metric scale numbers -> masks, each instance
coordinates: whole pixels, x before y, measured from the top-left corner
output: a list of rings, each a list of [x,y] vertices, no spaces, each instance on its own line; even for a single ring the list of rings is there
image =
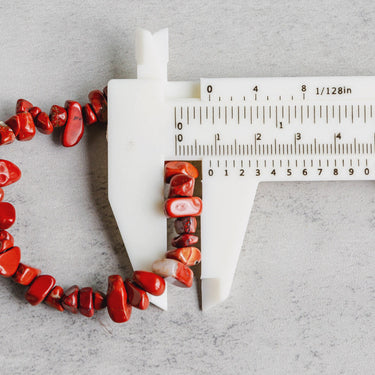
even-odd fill
[[[370,179],[375,150],[375,110],[373,96],[371,89],[374,79],[369,81],[368,77],[356,77],[353,81],[351,77],[325,78],[316,78],[293,78],[232,79],[201,80],[201,100],[198,105],[192,101],[174,107],[175,156],[208,159],[209,163],[204,175],[208,177],[219,175],[227,177],[250,177],[265,181],[278,180],[324,180],[347,179]]]

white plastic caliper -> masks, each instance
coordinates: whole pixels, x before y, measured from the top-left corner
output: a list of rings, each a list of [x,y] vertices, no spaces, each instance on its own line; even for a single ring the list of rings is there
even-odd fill
[[[167,249],[166,220],[163,211],[164,183],[164,162],[172,160],[201,161],[203,212],[201,218],[201,248],[202,308],[206,309],[226,299],[229,294],[258,183],[262,181],[363,180],[374,180],[375,172],[374,158],[375,148],[375,77],[313,77],[279,78],[205,79],[195,82],[167,82],[168,42],[168,30],[164,29],[154,34],[144,30],[137,31],[136,56],[138,67],[138,79],[111,79],[108,88],[108,105],[109,199],[133,268],[151,270],[152,261],[163,258]],[[152,297],[151,302],[167,310],[167,293],[160,297]]]

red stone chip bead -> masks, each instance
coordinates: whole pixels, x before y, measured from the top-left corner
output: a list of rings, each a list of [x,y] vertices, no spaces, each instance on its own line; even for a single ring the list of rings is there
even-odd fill
[[[33,282],[35,278],[39,276],[41,272],[41,270],[29,266],[22,263],[19,263],[19,265],[16,272],[12,277],[13,280],[17,283],[23,285],[29,285]]]
[[[153,271],[159,275],[163,277],[172,277],[181,283],[188,287],[191,287],[193,283],[193,279],[194,275],[191,269],[182,263],[176,260],[172,259],[163,259],[154,262],[152,266]]]
[[[44,134],[48,134],[47,135],[52,133],[54,128],[51,122],[47,113],[43,112],[41,112],[37,117],[36,122],[35,124],[39,131]]]
[[[105,294],[99,291],[97,291],[93,293],[94,307],[95,310],[100,310],[104,309],[107,305],[106,301],[106,297]]]
[[[83,108],[83,113],[84,121],[86,125],[90,125],[95,124],[98,120],[96,115],[94,111],[89,103],[87,103]]]
[[[106,100],[107,100],[108,96],[108,86],[107,86],[103,88],[103,94]]]
[[[27,141],[32,139],[35,135],[36,131],[34,122],[32,116],[29,112],[20,112],[9,119],[5,122],[13,131],[16,137],[20,141]]]
[[[170,184],[169,197],[189,197],[193,196],[194,188],[195,184],[195,180],[193,177],[183,174],[179,174],[173,176],[170,181]]]
[[[54,128],[57,127],[61,127],[65,125],[67,121],[67,112],[64,107],[59,106],[57,105],[53,105],[50,110],[49,117],[52,124]]]
[[[167,216],[173,218],[189,216],[199,216],[202,211],[202,200],[198,197],[183,197],[179,198],[170,198],[166,200],[165,205],[165,212]]]
[[[55,286],[48,295],[45,299],[44,301],[48,306],[52,307],[61,312],[65,310],[64,309],[61,303],[64,296],[64,291],[62,287],[60,286]]]
[[[14,239],[12,235],[8,232],[4,230],[0,230],[0,253],[1,253],[6,250],[9,249],[14,246]]]
[[[14,142],[15,138],[16,138],[14,133],[12,129],[6,124],[2,121],[0,121],[0,146],[3,145],[9,144],[13,142]]]
[[[71,147],[76,145],[81,139],[83,135],[84,131],[84,126],[82,114],[82,110],[81,106],[78,102],[69,100],[65,102],[65,107],[68,115],[67,120],[63,134],[62,138],[62,142],[63,146],[67,147]]]
[[[192,164],[188,162],[178,161],[170,161],[172,162],[167,162],[165,165],[164,171],[165,175],[165,182],[169,182],[172,176],[179,174],[183,174],[193,177],[191,178],[196,178],[200,175],[198,171]]]
[[[109,315],[112,320],[117,323],[121,323],[125,322],[129,320],[131,315],[132,307],[127,301],[127,294],[123,280],[120,275],[111,275],[108,279],[107,303],[107,307]]]
[[[34,306],[40,304],[47,296],[55,285],[55,280],[52,276],[48,275],[41,275],[36,278],[31,285],[26,293],[25,298],[30,304]]]
[[[13,276],[17,270],[18,267],[20,263],[21,256],[21,252],[19,247],[13,247],[9,249],[0,254],[0,275],[7,278]]]
[[[35,121],[38,116],[42,111],[39,107],[32,107],[29,111],[29,112],[32,116],[34,121],[35,123]]]
[[[147,309],[149,305],[149,299],[146,292],[142,289],[136,286],[130,279],[126,279],[125,282],[125,286],[127,293],[129,302],[132,306],[137,308],[143,310]]]
[[[197,228],[197,221],[195,217],[183,217],[181,218],[177,218],[174,222],[174,226],[176,233],[180,234],[187,233],[195,233]]]
[[[174,259],[179,261],[185,265],[188,266],[193,266],[201,262],[201,253],[199,249],[195,247],[184,247],[182,248],[174,249],[169,251],[166,253],[166,257],[170,259]]]
[[[20,179],[21,177],[21,171],[16,165],[9,161],[8,160],[0,159],[0,187],[4,187],[14,183]]]
[[[16,104],[16,113],[24,112],[28,112],[33,106],[32,103],[24,99],[18,99],[17,103]]]
[[[78,304],[79,288],[76,284],[68,289],[62,299],[62,306],[63,306],[65,310],[69,311],[74,314],[78,314]]]
[[[142,271],[135,271],[133,274],[132,281],[144,290],[152,295],[159,296],[163,294],[165,290],[165,282],[163,278],[156,274],[152,272]]]
[[[16,217],[16,213],[15,209],[13,205],[7,202],[0,202],[0,230],[8,229],[9,228],[14,224]]]
[[[89,93],[88,97],[91,105],[97,117],[98,121],[102,123],[106,123],[107,121],[107,102],[105,97],[102,91],[98,90],[94,90]]]
[[[178,248],[187,247],[191,246],[191,245],[195,244],[199,241],[199,237],[195,235],[191,234],[182,234],[172,239],[171,245]]]
[[[83,315],[87,317],[92,317],[94,314],[93,292],[93,289],[90,287],[85,287],[87,288],[82,288],[79,293],[79,312]]]
[[[4,196],[4,191],[1,187],[0,189],[0,202],[3,200]]]
[[[16,165],[9,161],[8,160],[0,159],[0,187],[4,187],[14,183],[20,179],[21,177],[21,171]]]

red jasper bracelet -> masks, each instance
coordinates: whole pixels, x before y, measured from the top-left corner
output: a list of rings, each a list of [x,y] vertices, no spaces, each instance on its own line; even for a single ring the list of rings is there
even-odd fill
[[[55,285],[56,281],[51,275],[41,275],[41,270],[21,263],[21,249],[14,245],[14,238],[7,230],[15,223],[16,211],[12,204],[4,201],[4,187],[16,182],[21,178],[21,170],[9,160],[0,159],[0,275],[28,287],[25,298],[32,305],[37,305],[43,302],[59,311],[69,311],[74,314],[80,313],[85,316],[92,317],[96,311],[106,307],[112,320],[117,323],[126,322],[131,317],[132,306],[145,311],[149,305],[148,293],[157,296],[163,294],[165,287],[164,277],[172,277],[184,286],[191,287],[193,282],[193,272],[189,267],[201,262],[201,254],[198,248],[191,246],[198,242],[198,236],[194,235],[197,228],[196,216],[200,216],[202,209],[202,200],[193,196],[195,181],[199,174],[197,169],[189,162],[167,162],[165,166],[165,182],[170,184],[168,199],[165,203],[165,212],[168,217],[175,219],[174,226],[178,236],[173,239],[171,244],[176,248],[166,252],[166,258],[154,262],[152,266],[153,272],[143,271],[135,271],[132,276],[124,281],[120,275],[112,275],[108,277],[108,289],[106,294],[88,287],[80,289],[77,284],[65,290],[60,286]],[[82,138],[85,127],[96,123],[105,125],[107,121],[107,88],[102,91],[98,90],[91,91],[88,96],[90,102],[81,107],[78,102],[67,100],[64,107],[52,105],[49,115],[26,100],[18,99],[16,107],[16,114],[4,122],[0,122],[0,146],[12,143],[16,139],[20,141],[32,140],[37,129],[44,134],[51,134],[55,128],[63,127],[62,146],[69,147],[76,145]]]

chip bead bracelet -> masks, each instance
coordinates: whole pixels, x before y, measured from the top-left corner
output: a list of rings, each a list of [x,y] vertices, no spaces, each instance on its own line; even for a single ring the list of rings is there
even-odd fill
[[[133,307],[144,310],[149,306],[149,294],[160,296],[165,292],[165,277],[173,277],[179,286],[192,287],[194,273],[189,267],[198,264],[201,260],[200,250],[193,246],[200,239],[194,234],[197,229],[196,216],[200,216],[202,209],[202,200],[194,195],[195,180],[199,175],[198,170],[189,162],[173,161],[165,163],[165,183],[169,184],[169,192],[164,207],[166,217],[175,219],[174,226],[177,235],[170,243],[175,248],[166,252],[165,258],[156,260],[152,265],[152,271],[135,270],[131,278],[124,279],[119,275],[109,275],[107,294],[100,291],[95,291],[90,287],[80,288],[76,284],[64,290],[51,275],[43,274],[40,269],[21,263],[21,249],[15,245],[13,236],[7,231],[16,221],[16,210],[12,204],[4,201],[4,192],[3,188],[16,182],[21,178],[21,171],[14,163],[0,158],[0,275],[28,288],[25,295],[26,300],[33,306],[44,303],[60,312],[66,311],[88,317],[92,317],[96,311],[106,308],[111,319],[118,324],[129,320]],[[53,105],[48,114],[25,99],[18,99],[16,106],[16,114],[4,122],[0,121],[0,147],[16,141],[30,141],[35,135],[37,130],[49,136],[56,128],[63,128],[61,142],[64,147],[72,147],[79,143],[87,126],[98,124],[105,125],[107,121],[107,87],[102,90],[91,91],[88,96],[89,102],[82,107],[77,101],[67,100],[64,106]]]

